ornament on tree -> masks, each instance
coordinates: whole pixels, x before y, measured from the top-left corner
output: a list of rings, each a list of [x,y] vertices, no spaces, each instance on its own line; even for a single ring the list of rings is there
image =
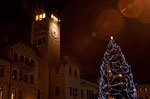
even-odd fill
[[[100,67],[100,75],[101,77],[99,87],[99,99],[137,99],[137,95],[135,86],[133,80],[133,76],[131,70],[131,68],[126,61],[124,55],[123,55],[119,45],[116,44],[115,41],[111,35],[111,40],[109,42],[108,47],[104,55],[104,57],[102,63]]]

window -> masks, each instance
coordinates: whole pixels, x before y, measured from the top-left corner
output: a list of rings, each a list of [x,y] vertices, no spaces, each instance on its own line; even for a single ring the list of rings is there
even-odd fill
[[[38,90],[37,98],[38,97],[37,99],[40,99],[40,90]]]
[[[56,67],[56,74],[59,74],[59,67]]]
[[[18,54],[16,53],[14,53],[14,61],[18,61]]]
[[[19,98],[20,99],[22,99],[22,90],[19,90],[19,96],[18,94]]]
[[[81,98],[83,98],[83,90],[81,90]]]
[[[0,99],[3,99],[3,87],[0,86]]]
[[[20,57],[20,61],[23,62],[24,62],[24,56],[21,55]]]
[[[0,64],[0,77],[3,77],[4,75],[4,66],[1,66]]]
[[[25,57],[25,64],[29,65],[29,61],[28,57]]]
[[[25,73],[24,77],[24,81],[27,82],[28,82],[28,73]]]
[[[23,72],[21,70],[19,73],[19,81],[23,81]]]
[[[72,75],[72,69],[73,68],[69,67],[69,74]]]
[[[73,96],[77,96],[77,88],[73,88]]]
[[[55,95],[58,96],[59,96],[60,92],[60,90],[58,86],[57,86],[55,90]]]
[[[145,99],[149,99],[147,95],[145,98]]]
[[[30,76],[30,83],[33,84],[34,82],[34,78],[32,74]]]
[[[88,99],[89,97],[89,93],[88,92],[89,92],[87,88],[87,98]]]
[[[13,89],[11,91],[11,99],[16,99],[16,91],[17,90]]]
[[[45,37],[43,37],[43,44],[45,44]]]
[[[42,39],[40,39],[42,38],[38,39],[38,45],[41,45],[42,43]]]
[[[35,39],[34,44],[37,45],[37,39]]]
[[[91,94],[91,90],[89,90],[89,98],[91,99],[92,95]]]
[[[35,60],[31,59],[31,64],[32,68],[34,65],[34,61]]]
[[[77,71],[75,69],[75,75],[77,78]]]
[[[72,87],[70,87],[70,96],[72,96]]]
[[[94,99],[94,92],[92,90],[92,99]]]
[[[13,70],[12,78],[13,80],[17,80],[17,70]]]

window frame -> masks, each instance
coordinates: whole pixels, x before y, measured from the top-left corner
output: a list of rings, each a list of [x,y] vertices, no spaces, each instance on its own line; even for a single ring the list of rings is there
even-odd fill
[[[2,90],[2,97],[0,99],[3,99],[3,86],[0,86],[0,87]]]
[[[2,69],[0,69],[0,77],[4,77],[5,73],[5,66],[1,65],[0,66]]]

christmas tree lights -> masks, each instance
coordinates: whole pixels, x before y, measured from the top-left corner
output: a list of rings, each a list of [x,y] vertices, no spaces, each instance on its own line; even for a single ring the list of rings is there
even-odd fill
[[[123,55],[119,45],[116,44],[112,36],[111,39],[109,42],[108,47],[104,55],[104,57],[102,63],[100,67],[100,75],[101,77],[99,87],[99,99],[137,99],[137,96],[135,86],[133,80],[133,76],[131,70],[131,68],[126,61],[124,55]]]

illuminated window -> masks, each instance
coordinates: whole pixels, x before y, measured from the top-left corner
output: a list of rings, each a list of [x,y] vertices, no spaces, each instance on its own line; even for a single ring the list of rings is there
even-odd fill
[[[51,13],[51,18],[55,21],[53,22],[58,22],[58,20],[60,23],[60,19],[59,21],[57,17],[52,14]]]
[[[11,91],[11,99],[16,99],[16,91],[17,90],[13,89]]]
[[[34,77],[31,73],[30,78],[30,83],[33,84],[34,82]]]
[[[39,20],[42,20],[42,14],[39,15]]]
[[[19,90],[19,96],[18,94],[19,98],[20,99],[22,99],[22,90]]]
[[[43,19],[47,16],[45,15],[47,14],[43,13]]]
[[[72,87],[70,87],[70,96],[72,96]]]
[[[4,66],[1,66],[0,64],[0,77],[3,77],[4,75]]]
[[[142,90],[142,88],[140,88],[140,93]]]
[[[17,80],[17,70],[13,70],[12,78],[13,80]]]
[[[0,99],[3,99],[3,87],[0,87]]]
[[[55,88],[55,95],[58,96],[59,96],[60,92],[60,90],[58,86]]]
[[[39,18],[37,14],[36,16],[36,20],[37,22]]]
[[[18,61],[18,54],[16,53],[14,53],[14,61]]]
[[[51,18],[55,17],[53,16],[55,15],[51,14]]]

